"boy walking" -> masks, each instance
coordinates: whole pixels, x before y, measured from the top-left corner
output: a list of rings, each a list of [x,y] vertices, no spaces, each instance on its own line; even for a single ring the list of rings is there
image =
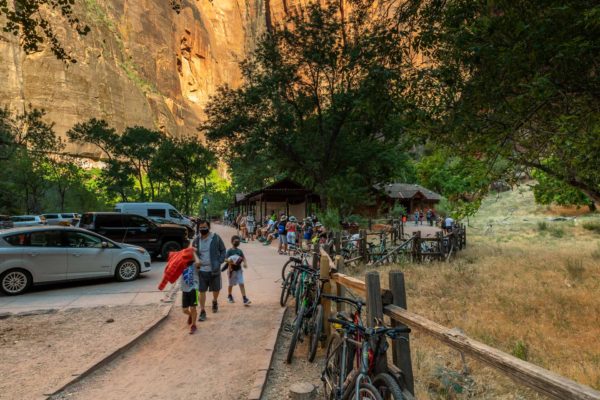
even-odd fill
[[[182,303],[183,313],[188,315],[187,323],[190,328],[189,334],[194,334],[197,329],[196,325],[197,309],[199,294],[199,277],[192,262],[183,272],[181,276]]]
[[[231,239],[233,247],[227,250],[225,260],[227,263],[227,268],[229,281],[228,290],[228,303],[235,303],[232,293],[233,287],[239,285],[241,293],[243,297],[243,305],[248,306],[252,303],[246,296],[242,266],[247,269],[248,267],[243,251],[239,247],[241,240],[239,236],[235,235]]]

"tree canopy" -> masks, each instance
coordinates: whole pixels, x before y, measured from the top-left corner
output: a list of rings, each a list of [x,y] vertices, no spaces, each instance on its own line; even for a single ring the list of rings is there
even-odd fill
[[[309,5],[264,36],[251,56],[241,64],[244,82],[238,89],[222,87],[206,108],[207,122],[199,128],[211,141],[219,143],[215,147],[231,168],[234,179],[255,183],[277,175],[288,176],[317,191],[325,201],[336,207],[348,208],[365,197],[372,184],[389,181],[402,172],[407,161],[406,129],[411,119],[411,113],[403,98],[405,87],[403,72],[405,63],[402,49],[397,45],[402,38],[387,18],[373,18],[370,12],[371,1],[356,0],[350,9],[344,10],[342,1]]]

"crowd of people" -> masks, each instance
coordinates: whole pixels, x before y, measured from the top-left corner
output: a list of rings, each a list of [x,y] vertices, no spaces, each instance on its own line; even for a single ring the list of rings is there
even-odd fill
[[[282,212],[278,214],[273,210],[263,221],[257,221],[252,211],[238,214],[235,218],[229,221],[240,233],[241,238],[243,242],[260,241],[267,247],[275,240],[279,240],[278,253],[286,256],[291,249],[302,249],[307,248],[314,243],[325,239],[326,235],[326,229],[314,214],[301,220],[293,216],[289,216]]]

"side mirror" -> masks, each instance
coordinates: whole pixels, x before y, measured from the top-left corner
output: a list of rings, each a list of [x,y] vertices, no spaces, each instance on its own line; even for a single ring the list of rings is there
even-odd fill
[[[109,246],[108,242],[103,241],[101,244],[101,247],[104,249],[109,247]]]

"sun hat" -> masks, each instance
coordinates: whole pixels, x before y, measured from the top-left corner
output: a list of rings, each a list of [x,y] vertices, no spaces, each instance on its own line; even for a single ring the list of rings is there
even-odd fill
[[[297,220],[295,216],[291,216],[289,219],[289,221],[294,222],[298,221]]]

